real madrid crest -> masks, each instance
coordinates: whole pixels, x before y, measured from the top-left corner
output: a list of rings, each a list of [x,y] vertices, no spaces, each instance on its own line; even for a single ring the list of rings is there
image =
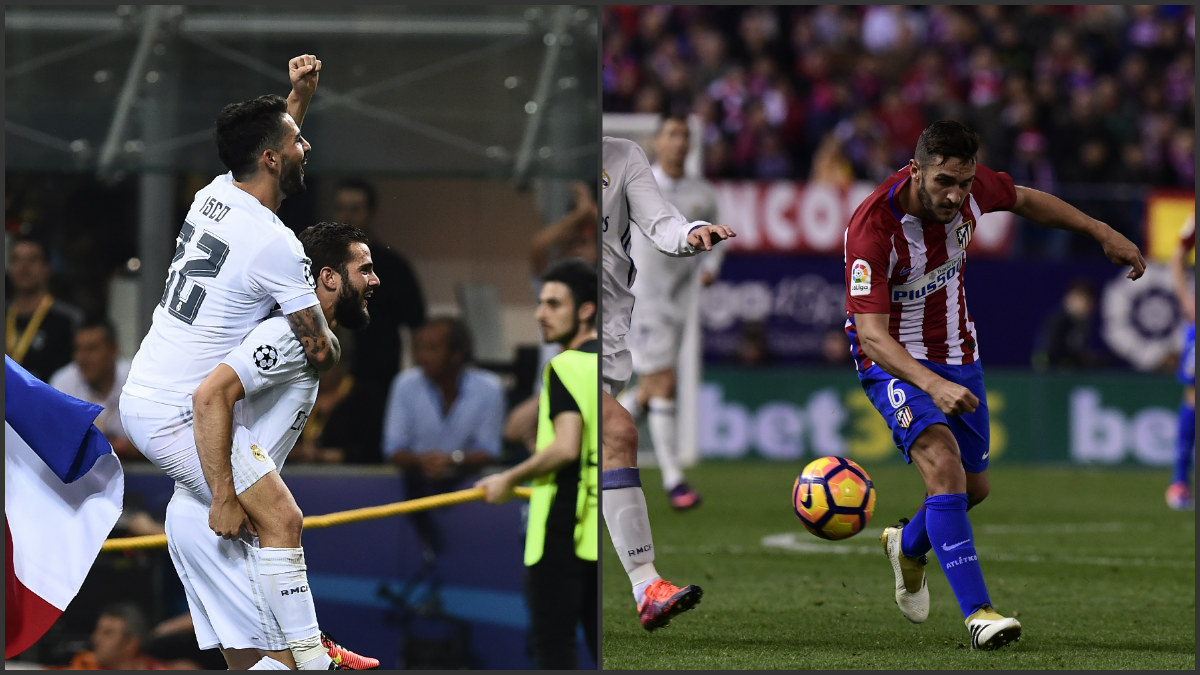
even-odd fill
[[[306,283],[316,289],[316,283],[314,278],[311,273],[311,260],[307,258],[302,258],[301,262],[302,262],[304,276]]]
[[[973,220],[966,220],[955,229],[955,233],[958,246],[961,249],[966,250],[970,244],[973,228],[972,229]]]
[[[610,180],[608,175],[606,171],[602,167],[601,185],[602,189],[606,189],[609,185]]]

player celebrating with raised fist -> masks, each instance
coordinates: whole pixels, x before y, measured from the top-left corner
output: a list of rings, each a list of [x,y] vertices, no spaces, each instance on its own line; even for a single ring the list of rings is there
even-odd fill
[[[193,394],[199,385],[277,305],[303,349],[307,362],[321,372],[332,367],[340,358],[340,346],[320,308],[308,259],[298,239],[275,214],[283,199],[305,189],[303,168],[310,146],[299,130],[316,88],[322,62],[311,54],[291,58],[288,68],[292,89],[288,96],[267,95],[225,106],[216,120],[215,138],[220,159],[229,170],[197,193],[179,234],[162,298],[153,314],[151,328],[135,355],[120,400],[122,422],[129,439],[142,454],[176,481],[176,489],[186,490],[205,503],[213,504],[214,518],[243,520],[247,515],[262,536],[279,536],[288,502],[283,490],[260,502],[267,508],[257,511],[232,495],[215,495],[205,478],[193,430]],[[297,620],[297,629],[281,617],[281,628],[300,668],[327,668],[331,658],[319,635],[307,629],[307,620]],[[304,558],[287,547],[263,554],[261,566],[291,578],[304,574]],[[296,594],[308,611],[296,611],[295,616],[315,616],[310,593]]]
[[[1133,266],[1127,277],[1138,279],[1146,265],[1138,248],[1118,232],[1049,194],[1013,184],[1011,177],[977,164],[978,135],[957,121],[938,121],[923,130],[910,165],[892,175],[854,211],[845,238],[847,331],[862,387],[891,428],[894,441],[923,477],[928,497],[911,520],[885,529],[881,539],[895,575],[895,599],[905,617],[918,624],[928,617],[929,601],[924,572],[925,556],[932,548],[960,605],[974,649],[992,650],[1020,638],[1021,623],[994,611],[983,578],[966,510],[988,496],[989,418],[974,324],[967,311],[962,269],[979,216],[1005,209],[1041,225],[1087,234],[1098,241],[1111,262]]]
[[[602,140],[602,278],[601,285],[603,314],[601,330],[603,391],[601,397],[602,424],[602,510],[614,547],[631,581],[641,623],[648,631],[667,625],[673,616],[694,607],[703,593],[698,586],[677,587],[657,574],[648,513],[637,465],[637,429],[629,412],[615,399],[632,377],[632,359],[625,343],[634,303],[632,287],[637,272],[630,256],[631,225],[636,224],[653,244],[666,255],[685,256],[713,249],[712,245],[735,235],[729,227],[700,221],[688,222],[675,207],[663,198],[644,152],[635,142],[606,136]]]

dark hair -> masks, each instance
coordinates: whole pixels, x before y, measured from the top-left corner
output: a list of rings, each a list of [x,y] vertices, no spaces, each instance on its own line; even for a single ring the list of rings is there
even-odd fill
[[[102,330],[108,343],[115,347],[117,343],[115,328],[111,322],[106,318],[100,315],[94,314],[89,314],[84,316],[83,320],[76,329],[76,333],[88,329],[98,328]]]
[[[655,137],[663,132],[668,122],[674,121],[682,124],[690,129],[686,115],[668,114],[663,116],[655,133]]]
[[[223,164],[232,172],[235,179],[240,180],[256,171],[258,158],[267,149],[281,149],[286,131],[282,116],[287,113],[287,100],[278,95],[270,94],[251,99],[226,105],[217,117],[214,134],[219,156]]]
[[[940,157],[939,165],[950,158],[957,158],[966,162],[975,162],[980,142],[979,136],[968,127],[959,122],[951,120],[941,120],[929,125],[921,134],[918,140],[914,157],[920,165],[925,166],[933,162],[934,157]]]
[[[149,637],[149,627],[145,614],[139,606],[131,602],[117,602],[104,607],[99,614],[100,617],[113,616],[123,619],[125,626],[124,630],[125,635],[137,638],[144,647]]]
[[[448,330],[447,344],[451,352],[457,352],[464,355],[464,361],[471,361],[473,357],[473,339],[469,328],[465,321],[459,317],[447,315],[443,315],[430,318],[420,329],[428,328],[437,325],[445,325]]]
[[[542,282],[560,282],[567,286],[577,307],[586,302],[597,303],[597,274],[594,265],[587,262],[580,258],[566,258],[551,265],[543,274],[541,278]]]
[[[335,189],[339,192],[343,190],[350,190],[361,191],[365,196],[369,212],[372,214],[376,213],[377,205],[377,193],[374,187],[368,181],[358,178],[350,178],[341,180],[337,185]]]
[[[13,237],[11,244],[11,248],[23,243],[36,245],[41,251],[43,262],[49,263],[49,248],[45,240],[38,236],[31,234],[18,234]]]
[[[347,276],[347,266],[351,257],[350,252],[351,244],[356,242],[369,246],[369,239],[361,229],[347,224],[331,222],[320,222],[299,232],[298,238],[311,261],[310,268],[315,278],[323,268],[330,267],[343,277]]]

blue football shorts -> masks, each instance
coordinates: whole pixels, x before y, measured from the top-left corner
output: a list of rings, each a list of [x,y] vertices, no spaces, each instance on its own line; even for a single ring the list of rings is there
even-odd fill
[[[1195,324],[1191,323],[1184,326],[1182,347],[1179,361],[1179,365],[1177,375],[1180,382],[1188,386],[1195,386]]]
[[[990,436],[989,417],[981,363],[977,361],[966,365],[946,365],[920,361],[922,365],[944,378],[967,388],[978,398],[980,403],[975,412],[958,415],[947,415],[941,412],[928,394],[920,389],[893,377],[875,365],[859,373],[859,379],[868,397],[888,424],[895,444],[903,453],[905,460],[910,463],[909,449],[923,430],[934,424],[947,424],[958,444],[963,466],[968,472],[978,473],[987,469],[989,460]]]

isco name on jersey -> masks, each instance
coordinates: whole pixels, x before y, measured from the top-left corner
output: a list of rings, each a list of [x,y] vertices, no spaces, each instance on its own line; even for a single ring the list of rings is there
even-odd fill
[[[309,261],[298,239],[270,210],[233,183],[231,174],[224,174],[198,192],[182,226],[162,298],[153,314],[151,328],[134,358],[126,391],[134,396],[190,406],[186,399],[229,351],[278,304],[285,315],[317,304]]]

